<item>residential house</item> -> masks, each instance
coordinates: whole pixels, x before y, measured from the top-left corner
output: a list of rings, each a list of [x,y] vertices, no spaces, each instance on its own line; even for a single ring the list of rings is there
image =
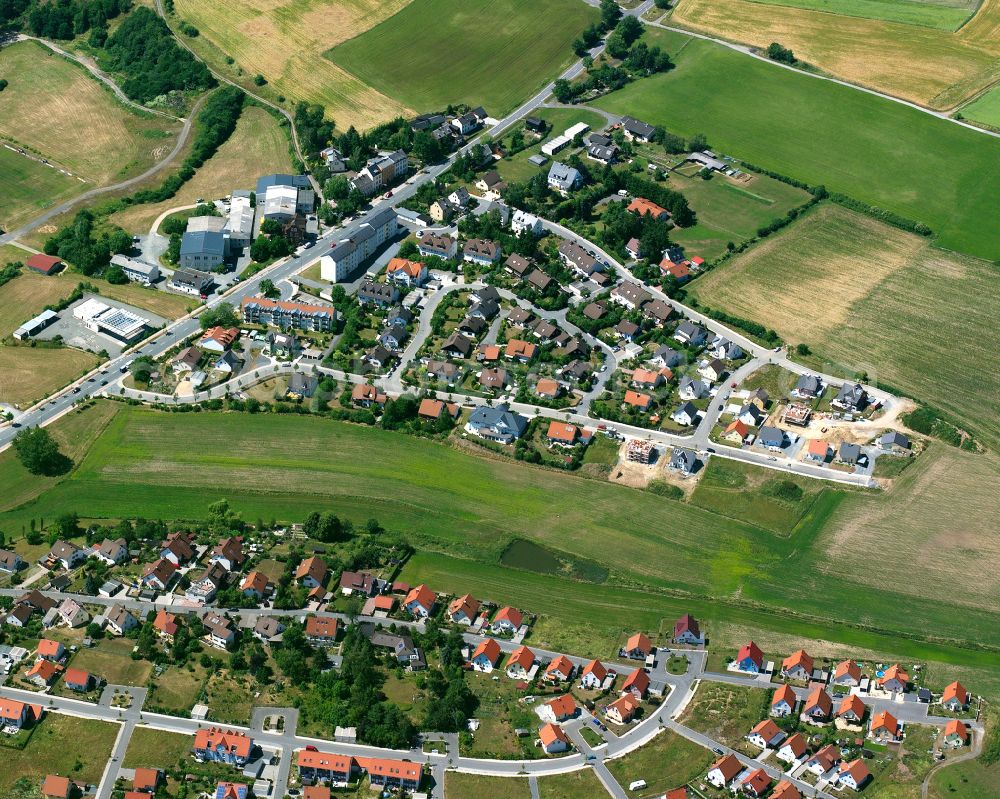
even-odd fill
[[[355,761],[351,756],[332,754],[316,751],[314,747],[310,749],[302,749],[297,752],[296,764],[303,784],[314,783],[322,781],[340,784],[346,784],[351,780],[355,767]]]
[[[869,733],[870,737],[876,740],[884,743],[889,742],[893,742],[899,739],[901,729],[899,723],[895,717],[887,711],[881,711],[873,716],[871,721]]]
[[[164,774],[160,769],[150,768],[135,768],[133,778],[133,790],[146,793],[155,793],[156,791],[164,781]]]
[[[496,391],[502,390],[507,384],[507,373],[505,369],[501,368],[494,368],[490,369],[485,369],[481,372],[479,380],[481,387]]]
[[[442,343],[441,352],[449,357],[458,358],[467,358],[471,355],[473,348],[472,342],[466,337],[455,331]]]
[[[461,412],[460,408],[457,404],[451,403],[446,403],[440,400],[428,398],[422,399],[418,408],[418,414],[419,418],[431,421],[436,421],[442,418],[445,413],[453,419],[457,419]]]
[[[777,717],[786,717],[791,715],[796,705],[797,701],[796,695],[792,688],[787,685],[781,685],[776,689],[772,698],[770,709],[770,715]]]
[[[760,429],[756,440],[769,450],[775,452],[780,452],[785,445],[785,433],[781,429],[771,426],[763,426]]]
[[[806,766],[808,770],[817,776],[820,777],[829,773],[838,766],[842,759],[842,756],[839,748],[832,744],[827,744],[819,750],[807,760]]]
[[[743,770],[742,764],[733,754],[729,754],[722,757],[713,764],[709,769],[706,776],[706,780],[715,787],[719,789],[725,789]]]
[[[803,399],[814,399],[822,393],[823,388],[823,384],[821,380],[818,376],[805,374],[801,376],[797,382],[795,387],[791,392],[793,396]]]
[[[806,740],[801,733],[796,732],[781,744],[776,753],[776,757],[786,763],[791,764],[795,762],[805,754],[807,750]]]
[[[699,366],[699,373],[705,378],[710,381],[718,381],[726,374],[727,370],[726,364],[718,359],[714,359],[703,363]]]
[[[553,379],[547,378],[541,378],[536,383],[534,387],[534,391],[537,396],[544,399],[556,399],[561,395],[563,388],[559,382]],[[553,429],[550,425],[550,431]]]
[[[154,628],[160,637],[165,638],[172,639],[178,630],[177,616],[162,609],[158,611],[153,623]]]
[[[57,540],[51,547],[48,554],[48,559],[57,563],[64,569],[70,570],[81,564],[86,560],[87,556],[86,552],[78,547],[68,542],[61,540]]]
[[[519,237],[525,233],[535,236],[541,235],[544,231],[544,226],[540,219],[535,215],[521,210],[515,209],[511,217],[511,229],[514,234]]]
[[[605,165],[611,164],[616,161],[618,153],[618,147],[614,144],[610,144],[590,143],[587,148],[587,158]]]
[[[573,663],[565,655],[557,655],[548,665],[543,675],[544,682],[566,682],[570,681],[575,670]]]
[[[43,639],[39,640],[37,647],[37,653],[38,657],[55,662],[60,662],[64,659],[66,652],[62,643],[51,639]]]
[[[201,350],[218,354],[226,352],[238,338],[240,332],[235,328],[224,328],[220,326],[216,326],[210,328],[205,331],[199,341],[198,345]]]
[[[496,614],[491,624],[491,629],[494,634],[514,634],[521,626],[523,622],[523,614],[515,608],[508,606],[504,606]]]
[[[500,245],[493,241],[482,239],[470,239],[465,244],[463,248],[463,260],[485,266],[490,266],[496,263],[501,257],[501,250]]]
[[[848,383],[844,383],[840,388],[835,398],[831,401],[831,405],[843,411],[854,412],[862,410],[867,401],[867,394],[862,386],[857,383],[852,384]]]
[[[969,737],[968,730],[964,721],[957,719],[952,719],[946,723],[944,730],[944,743],[950,747],[959,748],[967,744]]]
[[[479,601],[474,598],[468,593],[455,599],[448,605],[447,614],[450,621],[455,624],[472,625],[476,618],[480,605]]]
[[[546,435],[547,440],[550,444],[568,447],[574,446],[578,441],[580,434],[580,429],[574,425],[553,420],[549,424]]]
[[[371,304],[381,308],[387,308],[398,302],[400,295],[399,289],[393,283],[378,283],[370,279],[366,279],[360,284],[357,295],[358,302],[363,305]]]
[[[681,399],[692,400],[701,399],[710,395],[710,388],[704,381],[690,378],[691,377],[683,377],[679,383],[678,388],[678,393]]]
[[[744,672],[756,674],[760,672],[764,666],[763,654],[759,647],[751,640],[746,644],[742,646],[737,655],[735,662],[737,669]]]
[[[885,452],[890,452],[898,454],[910,452],[911,446],[910,442],[907,436],[896,431],[887,431],[878,438],[878,447]]]
[[[648,674],[645,670],[640,668],[633,671],[626,677],[621,690],[623,694],[631,694],[638,702],[645,698],[650,686],[650,679]]]
[[[641,241],[633,236],[625,245],[625,250],[628,256],[633,260],[639,260],[642,256]]]
[[[523,280],[535,267],[534,260],[517,254],[511,254],[504,262],[504,269],[513,276]]]
[[[722,337],[717,337],[710,346],[709,350],[710,354],[716,358],[727,360],[734,360],[743,356],[743,351],[740,346]]]
[[[754,797],[761,797],[767,792],[771,785],[771,779],[767,773],[761,768],[757,768],[742,778],[740,782],[740,789],[744,794]]]
[[[473,304],[467,313],[469,317],[481,319],[485,321],[492,320],[499,312],[500,308],[498,302],[492,299],[487,299]]]
[[[783,659],[781,670],[781,676],[791,679],[807,681],[811,676],[813,669],[814,662],[812,657],[802,649]]]
[[[432,614],[436,601],[436,596],[434,592],[428,588],[424,583],[409,591],[402,604],[409,614],[416,618],[427,618]]]
[[[410,336],[406,328],[401,326],[393,326],[381,334],[378,339],[379,343],[390,350],[401,350]]]
[[[304,632],[308,640],[316,646],[332,646],[336,641],[339,629],[339,620],[336,618],[311,615],[305,619]]]
[[[969,706],[970,700],[969,694],[960,682],[956,681],[946,686],[942,695],[941,703],[945,708],[953,712],[959,712],[966,709]]]
[[[241,767],[245,766],[249,759],[253,748],[253,740],[244,733],[240,733],[212,726],[214,727],[200,729],[196,732],[193,748],[193,752],[196,758],[203,761],[209,761],[220,762]]]
[[[610,721],[616,724],[622,725],[626,724],[632,720],[639,706],[639,704],[632,693],[626,693],[610,704],[605,709],[606,718]]]
[[[195,296],[206,297],[214,282],[214,278],[209,274],[189,269],[176,269],[168,282],[169,287],[178,291]]]
[[[302,561],[298,566],[295,573],[295,578],[298,584],[311,589],[325,586],[328,575],[328,567],[324,560],[316,556],[313,556]]]
[[[663,259],[659,265],[661,272],[666,276],[668,275],[674,278],[679,282],[683,282],[690,278],[690,269],[687,262],[675,262],[669,259]]]
[[[27,564],[18,553],[10,550],[0,549],[0,572],[8,574],[13,574],[24,568]]]
[[[641,217],[647,216],[657,220],[667,220],[670,215],[668,211],[654,202],[642,197],[636,197],[631,201],[627,207],[628,211],[636,214]]]
[[[656,299],[644,305],[642,309],[643,316],[662,327],[673,315],[673,307],[669,303],[659,299]]]
[[[836,666],[830,683],[835,686],[855,687],[859,685],[862,677],[861,667],[854,661],[849,659],[841,662]]]
[[[287,399],[297,400],[312,397],[315,393],[319,386],[319,381],[317,376],[298,372],[294,372],[289,379],[285,395]]]
[[[96,684],[96,680],[90,673],[81,669],[73,668],[68,668],[65,672],[63,678],[63,683],[68,689],[82,693],[90,690],[92,686]]]
[[[42,705],[31,705],[17,700],[0,697],[0,727],[13,727],[19,729],[41,718],[44,711]]]
[[[474,669],[478,671],[491,672],[495,668],[499,661],[501,656],[501,650],[498,643],[493,638],[487,638],[480,642],[471,656],[470,661]]]
[[[553,754],[565,751],[570,748],[570,741],[560,726],[555,724],[549,723],[541,727],[539,731],[539,738],[543,750],[548,754]]]
[[[832,700],[829,694],[824,690],[822,686],[815,686],[810,692],[803,705],[803,714],[817,721],[824,721],[830,718],[832,711]]]
[[[558,245],[558,253],[561,260],[575,272],[585,278],[589,278],[595,273],[604,271],[605,265],[581,246],[575,242],[564,240]]]
[[[705,342],[707,335],[707,331],[699,325],[688,320],[683,320],[676,329],[673,338],[683,344],[691,346],[699,346]]]
[[[810,461],[825,463],[829,457],[830,447],[828,441],[814,439],[808,441],[807,445],[805,458]]]
[[[96,558],[107,565],[112,566],[122,563],[128,558],[129,554],[127,543],[123,537],[115,540],[105,539],[99,546],[95,548],[93,553]]]
[[[624,405],[636,408],[642,411],[647,411],[652,407],[653,399],[650,395],[630,390],[626,390],[623,400]]]
[[[701,645],[705,642],[700,632],[700,626],[697,620],[689,614],[685,614],[676,621],[673,630],[672,640],[676,644]],[[693,454],[693,450],[685,450],[689,452]],[[674,448],[676,453],[679,448]]]
[[[747,403],[741,407],[737,415],[737,419],[746,425],[755,427],[760,425],[766,418],[766,414],[756,405],[752,403]]]
[[[652,643],[648,636],[640,632],[631,635],[622,649],[620,654],[624,657],[631,659],[644,660],[653,650]]]
[[[662,345],[654,351],[648,362],[659,368],[672,368],[681,363],[682,359],[681,355],[677,351],[666,345]]]
[[[864,787],[871,778],[871,774],[866,764],[860,759],[855,760],[841,765],[836,781],[839,786],[851,788],[853,790],[857,791]]]
[[[527,363],[534,357],[537,351],[537,346],[532,343],[517,339],[509,339],[505,349],[505,357],[510,360],[514,360],[521,363]]]
[[[487,199],[496,199],[500,197],[502,191],[507,185],[496,170],[491,170],[482,174],[475,180],[474,185],[483,195]]]
[[[105,614],[106,628],[116,635],[121,636],[139,625],[137,618],[122,605],[113,605]]]
[[[582,688],[589,690],[600,690],[608,676],[608,670],[599,660],[594,659],[584,666],[580,676],[580,684]]]
[[[66,777],[48,774],[44,779],[41,788],[41,793],[44,799],[69,799],[75,787],[75,783],[72,782]]]
[[[633,370],[631,378],[631,384],[637,388],[644,389],[656,389],[663,385],[667,381],[667,376],[673,374],[668,370],[664,370],[654,371],[641,368],[637,368]]]
[[[615,335],[620,339],[629,342],[633,341],[642,331],[639,325],[627,319],[623,319],[614,328]]]
[[[841,702],[836,713],[836,717],[852,723],[861,723],[865,715],[866,707],[863,701],[855,694],[848,694]]]
[[[223,564],[216,562],[208,565],[204,571],[186,590],[185,595],[187,599],[204,604],[211,602],[215,597],[219,590],[225,586],[229,573]]]
[[[270,588],[270,582],[266,574],[260,571],[254,570],[247,574],[240,585],[240,589],[243,594],[258,601],[262,600],[268,593]]]
[[[638,284],[630,281],[624,281],[612,291],[610,297],[612,301],[630,310],[636,310],[652,300],[652,295]]]
[[[279,619],[272,617],[260,616],[257,620],[253,629],[253,636],[264,643],[270,643],[283,633],[285,626]]]
[[[183,566],[195,557],[194,538],[192,534],[180,532],[173,532],[168,535],[166,540],[161,544],[160,557],[169,561],[175,566]]]
[[[501,404],[494,407],[484,406],[477,407],[471,414],[465,427],[466,431],[483,438],[509,444],[522,435],[527,428],[528,422],[523,416],[511,411],[506,404]]]
[[[522,645],[513,651],[508,659],[506,666],[506,672],[507,676],[513,679],[528,680],[534,665],[535,659],[534,653],[527,647]]]
[[[409,309],[401,305],[396,305],[387,312],[384,322],[387,327],[404,326],[408,325],[413,319],[413,312]]]
[[[675,423],[686,426],[690,426],[695,424],[698,418],[699,411],[691,402],[686,402],[673,411],[671,418]]]
[[[386,396],[378,391],[374,385],[368,384],[355,384],[352,389],[352,404],[357,407],[361,407],[370,408],[374,406],[381,407],[386,403]]]
[[[51,661],[44,659],[38,659],[26,673],[26,677],[28,681],[42,688],[44,688],[51,684],[62,670],[62,666],[60,666]]]
[[[214,549],[209,561],[211,563],[220,563],[228,572],[238,571],[246,559],[242,550],[242,537],[234,536],[220,540]]]
[[[91,619],[90,614],[75,599],[67,598],[62,601],[58,607],[58,614],[62,621],[69,627],[74,628],[86,625]]]
[[[771,719],[765,719],[757,724],[746,737],[749,742],[761,749],[773,749],[779,745],[786,737],[785,732],[779,728],[775,722]]]
[[[551,723],[559,722],[574,718],[579,713],[579,709],[572,695],[568,694],[563,694],[547,701],[543,703],[538,707],[537,712],[540,718]]]
[[[581,186],[583,182],[583,176],[577,169],[561,162],[553,161],[548,172],[547,181],[549,187],[563,196],[568,196],[569,192]]]
[[[649,143],[655,134],[655,128],[649,124],[628,116],[624,116],[621,121],[621,129],[626,139],[643,143]]]
[[[407,287],[422,286],[426,281],[429,273],[426,264],[402,258],[394,257],[389,261],[386,271],[387,279]]]
[[[566,378],[571,379],[579,383],[588,379],[592,373],[591,365],[585,361],[577,359],[568,364],[562,371],[562,376]]]
[[[787,780],[781,780],[771,794],[770,799],[802,799],[801,793],[794,784]]]

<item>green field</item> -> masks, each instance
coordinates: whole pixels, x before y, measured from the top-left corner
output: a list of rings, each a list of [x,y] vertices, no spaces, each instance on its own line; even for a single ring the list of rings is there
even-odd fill
[[[452,797],[473,797],[477,799],[529,799],[530,793],[527,779],[514,777],[506,778],[447,771],[445,775],[445,795]]]
[[[993,799],[1000,794],[1000,765],[985,766],[979,760],[971,760],[941,769],[935,773],[931,781],[929,795],[930,799]]]
[[[224,496],[247,518],[303,519],[311,510],[332,510],[361,524],[371,517],[409,537],[419,552],[406,566],[402,579],[428,582],[440,591],[472,591],[481,598],[512,603],[553,617],[535,630],[532,640],[575,644],[569,651],[608,645],[630,627],[654,631],[686,610],[703,619],[743,623],[793,635],[976,669],[996,662],[992,652],[931,642],[931,637],[997,644],[996,596],[956,592],[946,580],[932,593],[907,581],[886,582],[871,568],[844,572],[836,568],[841,536],[852,533],[850,555],[862,557],[868,545],[863,526],[851,532],[849,520],[868,511],[883,513],[882,497],[823,489],[788,532],[776,533],[744,521],[741,506],[709,510],[606,483],[508,462],[475,458],[443,444],[313,417],[228,414],[172,414],[122,406],[70,476],[18,507],[0,514],[0,528],[15,533],[34,519],[73,510],[88,518],[131,516],[186,518],[202,516],[210,503]],[[515,537],[539,544],[592,580],[600,578],[590,561],[609,570],[606,582],[591,582],[499,566],[500,553]],[[884,517],[898,532],[933,524],[900,493],[893,511]],[[958,538],[947,556],[971,569],[980,555]],[[10,452],[0,455],[0,469],[20,480]],[[912,490],[931,497],[927,485],[914,483]],[[892,568],[906,572],[908,561],[902,557]],[[180,671],[183,681],[196,687],[199,681]],[[901,479],[922,473],[916,464]],[[948,456],[976,457],[948,449]],[[844,517],[844,530],[830,523]]]
[[[123,768],[157,768],[168,770],[183,767],[184,762],[190,759],[194,736],[178,734],[144,727],[137,727],[130,738],[127,750],[122,764]]]
[[[606,795],[605,789],[592,769],[587,768],[568,773],[538,779],[539,799],[578,799],[582,797],[600,797]]]
[[[971,5],[963,0],[938,2],[927,2],[908,0],[752,0],[764,4],[810,10],[866,19],[879,20],[929,27],[947,31],[955,31],[975,12],[976,4]]]
[[[993,330],[1000,307],[996,290],[997,267],[987,262],[950,254],[929,245],[927,241],[830,204],[817,208],[775,236],[692,282],[690,291],[704,304],[765,324],[791,343],[805,342],[813,351],[815,364],[825,372],[844,375],[866,370],[870,380],[896,387],[958,419],[988,447],[1000,448],[1000,393],[992,376],[1000,373],[1000,356],[984,331]]]
[[[4,176],[5,186],[0,198],[0,230],[8,231],[15,229],[21,224],[39,215],[47,209],[83,192],[89,185],[0,145],[0,173]]]
[[[410,107],[423,110],[438,109],[456,103],[480,104],[497,119],[554,77],[575,58],[569,45],[597,16],[592,8],[575,0],[551,0],[543,4],[527,0],[492,0],[484,5],[470,5],[460,0],[416,0],[375,27],[329,50],[326,55],[332,62],[368,85]]]
[[[596,105],[616,113],[632,115],[684,136],[703,132],[715,150],[813,184],[817,184],[930,225],[942,246],[992,260],[1000,257],[1000,226],[988,223],[1000,203],[1000,175],[992,167],[1000,158],[1000,141],[869,94],[772,66],[707,41],[693,41],[679,54],[676,70],[633,83],[596,101]]]
[[[996,128],[1000,128],[1000,86],[996,86],[991,89],[961,109],[961,114],[971,120]]]
[[[643,779],[648,786],[633,795],[641,799],[662,796],[665,792],[684,785],[693,779],[710,764],[712,757],[710,752],[666,729],[656,736],[652,741],[623,757],[605,763],[620,786],[627,786],[633,781]]]

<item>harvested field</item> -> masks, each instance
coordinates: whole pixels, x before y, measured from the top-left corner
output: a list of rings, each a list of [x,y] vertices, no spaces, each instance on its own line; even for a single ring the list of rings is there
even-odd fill
[[[784,7],[823,12],[832,14],[935,28],[946,31],[955,31],[975,13],[978,3],[974,0],[751,0],[760,3]]]
[[[41,348],[0,346],[0,401],[19,404],[24,407],[50,394],[95,366],[99,362],[94,354],[68,348]]]
[[[894,386],[954,416],[990,448],[1000,446],[1000,395],[995,376],[1000,373],[1000,357],[984,332],[993,329],[997,314],[996,267],[986,262],[965,258],[932,247],[926,240],[835,206],[822,206],[782,232],[694,282],[691,289],[702,303],[766,324],[792,343],[805,342],[828,373],[867,371],[869,378]]]
[[[321,56],[325,50],[366,31],[406,6],[409,0],[279,0],[251,0],[242,3],[234,0],[206,3],[195,0],[175,0],[176,18],[185,20],[199,29],[199,37],[184,40],[215,69],[259,92],[249,81],[255,74],[261,74],[270,82],[264,91],[277,100],[278,92],[287,96],[289,110],[300,100],[322,104],[341,129],[346,130],[351,124],[364,129],[409,111],[394,98],[384,95]],[[226,64],[226,56],[235,59],[235,65]]]
[[[975,16],[957,31],[829,12],[836,10],[827,5],[821,10],[810,7],[818,0],[802,0],[811,8],[792,7],[804,4],[798,0],[793,0],[777,10],[772,4],[745,0],[681,0],[670,22],[721,38],[736,39],[764,49],[774,40],[792,49],[797,57],[841,78],[939,109],[950,109],[1000,78],[1000,0],[984,0]],[[868,9],[884,6],[900,13],[915,6],[890,3],[865,4]],[[951,10],[937,11],[916,9],[922,16],[950,14]],[[858,0],[845,0],[855,7]]]
[[[208,199],[227,195],[234,189],[252,189],[258,176],[279,172],[288,172],[292,170],[288,130],[273,116],[262,108],[248,105],[244,108],[233,134],[219,149],[172,198],[161,203],[137,205],[111,215],[108,220],[134,234],[147,233],[150,226],[162,212],[172,208],[191,204],[200,198]]]

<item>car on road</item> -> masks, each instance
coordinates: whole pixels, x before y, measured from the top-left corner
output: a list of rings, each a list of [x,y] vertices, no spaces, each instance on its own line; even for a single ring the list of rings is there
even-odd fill
[[[20,428],[21,426],[22,425],[18,422],[13,422],[11,426],[13,427],[11,428]]]
[[[625,189],[620,189],[622,190],[618,190],[617,195],[623,197],[627,197],[629,192]]]
[[[719,747],[713,747],[712,751],[716,754],[721,756],[725,754],[725,753],[723,749]]]
[[[318,752],[318,748],[312,745],[308,745],[305,747],[305,751]]]
[[[710,453],[715,454],[716,452],[717,451],[713,448],[709,447],[706,451]]]
[[[81,390],[79,386],[77,386],[72,389],[72,393],[76,394],[80,392],[80,390]]]
[[[718,410],[721,411],[723,410],[724,406],[725,405],[721,404],[718,406]]]
[[[594,761],[596,760],[596,756],[592,754],[590,754],[586,756],[586,760],[589,761]]]
[[[103,380],[101,383],[102,386],[104,386],[108,384],[108,380]]]

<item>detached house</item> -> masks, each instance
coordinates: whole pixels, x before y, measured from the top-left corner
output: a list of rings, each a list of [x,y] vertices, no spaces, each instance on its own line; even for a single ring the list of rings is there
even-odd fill
[[[699,325],[688,320],[685,320],[680,323],[675,331],[673,338],[683,344],[694,346],[699,346],[705,342],[707,335],[707,331]]]
[[[706,780],[716,788],[723,789],[727,787],[743,770],[741,763],[733,754],[729,754],[722,757],[711,766],[706,776]]]
[[[859,723],[863,720],[866,711],[866,707],[863,701],[855,694],[850,694],[843,699],[836,713],[836,717],[852,723]]]
[[[506,444],[510,444],[524,433],[528,425],[527,419],[514,412],[510,411],[507,405],[501,404],[494,407],[480,406],[473,411],[465,427],[466,431],[485,439],[497,441]]]
[[[87,556],[85,551],[66,541],[58,540],[51,548],[48,554],[49,559],[56,562],[64,569],[70,570],[81,564],[85,561]]]
[[[253,747],[253,740],[244,733],[240,733],[215,727],[197,730],[193,747],[193,752],[196,758],[203,761],[210,761],[221,762],[241,767],[247,764]]]
[[[630,694],[638,702],[645,698],[648,692],[650,684],[650,679],[648,673],[643,669],[639,668],[631,672],[625,680],[621,690],[622,694]]]
[[[607,719],[613,723],[623,725],[631,721],[634,717],[639,705],[632,693],[626,693],[613,702],[605,708],[605,714]]]
[[[44,711],[42,705],[32,705],[16,700],[0,697],[0,726],[8,726],[19,729],[34,721],[40,720]]]
[[[946,745],[956,748],[960,748],[968,742],[969,734],[965,723],[959,719],[953,719],[946,723],[944,730],[944,741]]]
[[[242,537],[229,537],[220,541],[213,551],[212,555],[210,559],[210,563],[219,563],[229,572],[238,570],[242,565],[245,559],[242,549]]]
[[[760,672],[764,666],[763,654],[759,647],[751,640],[739,650],[735,661],[737,669],[744,672],[756,674]]]
[[[529,679],[535,660],[535,654],[527,647],[522,645],[513,651],[507,662],[506,669],[507,676],[513,679],[525,680]]]
[[[308,640],[316,646],[332,646],[336,641],[339,629],[339,622],[338,618],[311,615],[306,618],[304,632]]]
[[[559,655],[550,662],[545,671],[542,679],[547,682],[568,682],[572,677],[575,668],[572,662],[564,655]]]
[[[838,747],[832,744],[827,744],[810,757],[806,764],[808,770],[817,776],[821,777],[836,768],[842,760],[842,756]]]
[[[135,616],[122,605],[114,605],[106,612],[105,617],[108,629],[116,635],[120,636],[139,625],[139,623]]]
[[[153,623],[154,628],[160,637],[172,639],[178,629],[177,616],[162,609],[158,611]]]
[[[38,644],[37,649],[37,653],[38,657],[55,662],[60,662],[65,656],[65,649],[62,643],[51,639],[41,639]]]
[[[584,689],[593,690],[600,690],[608,676],[608,671],[604,665],[598,660],[594,659],[584,666],[581,675],[580,684]]]
[[[870,727],[869,734],[872,739],[883,742],[893,742],[899,739],[900,735],[900,726],[897,720],[892,714],[887,711],[881,711],[873,716]]]
[[[833,686],[857,687],[860,683],[862,675],[860,666],[851,659],[840,662],[836,667],[831,682]]]
[[[262,600],[269,591],[270,583],[268,577],[262,572],[254,570],[248,573],[240,585],[240,589],[243,594],[258,601]]]
[[[909,676],[897,663],[887,669],[882,676],[877,679],[877,683],[880,688],[886,692],[901,693],[906,691],[909,681]]]
[[[857,791],[866,785],[871,778],[871,774],[866,764],[861,759],[857,759],[849,763],[842,764],[836,780],[839,785]]]
[[[781,745],[776,753],[776,757],[786,763],[791,764],[795,762],[804,755],[807,749],[807,745],[805,739],[801,733],[796,732]]]
[[[642,633],[634,633],[627,641],[620,653],[623,657],[639,660],[644,660],[653,651],[652,643],[648,636]]]
[[[297,568],[295,573],[296,581],[301,585],[308,588],[313,589],[325,586],[328,574],[328,568],[326,563],[320,558],[313,556],[302,561]]]
[[[491,624],[491,629],[494,634],[513,634],[518,630],[523,622],[523,614],[518,610],[509,606],[504,606],[498,611]]]
[[[192,582],[185,592],[186,598],[204,604],[212,601],[217,593],[225,584],[229,574],[228,570],[221,563],[216,562],[210,564],[198,578]]]
[[[817,686],[810,693],[804,703],[803,708],[803,714],[815,720],[820,721],[828,719],[832,712],[832,700],[830,696],[821,686]]]
[[[393,257],[388,263],[386,273],[388,279],[400,285],[410,287],[423,285],[426,281],[428,276],[428,269],[425,264],[406,259]]]
[[[965,709],[969,706],[969,695],[965,688],[957,681],[950,684],[945,688],[942,696],[941,703],[945,708],[954,712],[958,712]]]
[[[578,714],[579,710],[571,694],[564,694],[544,702],[537,710],[539,717],[550,722],[559,722],[573,718]]]
[[[777,725],[772,719],[765,719],[756,725],[746,737],[749,742],[761,749],[772,749],[779,745],[786,738],[786,734]]]
[[[169,534],[166,540],[161,544],[160,557],[169,561],[175,566],[182,566],[194,558],[195,554],[192,535],[187,533],[174,532]]]
[[[479,600],[474,599],[469,593],[457,598],[450,603],[448,607],[447,614],[449,619],[452,623],[470,625],[474,622],[480,606]]]
[[[541,743],[543,751],[547,754],[552,754],[565,751],[570,748],[570,742],[562,728],[555,724],[550,723],[543,726],[539,731],[539,739]]]
[[[123,537],[115,540],[106,539],[95,549],[93,554],[98,560],[111,566],[119,564],[126,560],[129,554],[127,543]]]
[[[28,681],[42,688],[46,687],[52,683],[58,674],[62,671],[62,667],[51,661],[44,659],[38,659],[26,673],[26,677]]]
[[[22,569],[26,566],[26,562],[21,557],[18,553],[4,549],[0,549],[0,573],[12,574]]]
[[[501,650],[499,645],[493,638],[487,638],[480,642],[474,651],[470,659],[471,664],[475,670],[489,673],[495,668],[499,661],[501,656]]]
[[[772,700],[770,710],[770,715],[777,717],[786,717],[791,715],[797,702],[797,698],[792,688],[787,685],[782,685],[775,690]]]
[[[761,768],[757,768],[744,777],[740,783],[740,789],[744,794],[754,797],[761,797],[767,792],[771,784],[771,780],[767,773]]]
[[[807,654],[804,650],[800,650],[784,659],[782,663],[781,674],[784,677],[797,680],[807,680],[811,677],[814,663],[812,657]]]
[[[428,588],[424,583],[409,591],[403,602],[403,606],[410,614],[416,618],[427,618],[432,614],[436,601],[436,596],[434,592]]]
[[[700,632],[700,626],[697,620],[689,614],[685,614],[675,622],[672,638],[674,642],[680,644],[699,645],[705,642]]]

